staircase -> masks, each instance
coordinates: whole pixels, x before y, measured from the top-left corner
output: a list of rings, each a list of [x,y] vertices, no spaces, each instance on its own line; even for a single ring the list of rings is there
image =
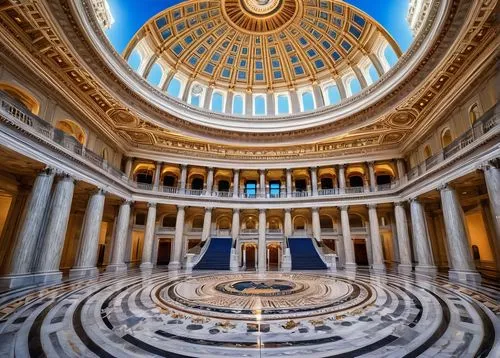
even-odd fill
[[[230,270],[230,263],[232,243],[232,238],[210,238],[209,246],[201,258],[193,268],[195,270]]]
[[[317,250],[315,246],[312,238],[289,238],[288,243],[290,250],[291,256],[292,270],[326,270],[327,266],[321,257]]]

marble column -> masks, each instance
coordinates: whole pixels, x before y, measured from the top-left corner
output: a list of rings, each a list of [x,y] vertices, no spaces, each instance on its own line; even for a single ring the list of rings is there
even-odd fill
[[[130,179],[132,171],[133,159],[133,158],[128,157],[125,166],[125,175]]]
[[[259,172],[259,188],[260,196],[264,198],[265,196],[266,198],[266,170],[264,169],[260,169]]]
[[[373,192],[377,190],[377,186],[375,173],[374,166],[374,162],[369,162],[368,164],[369,172],[370,190]]]
[[[140,268],[142,270],[150,270],[153,268],[152,257],[152,252],[153,248],[156,225],[156,221],[157,203],[148,203],[148,211],[145,230],[143,247],[142,254],[142,258]]]
[[[131,201],[123,201],[119,208],[115,234],[113,246],[112,256],[110,265],[107,266],[106,271],[119,272],[128,270],[125,262],[125,253],[127,242],[129,228],[131,209]]]
[[[320,218],[319,209],[317,208],[312,208],[312,225],[313,237],[318,241],[322,240],[321,239],[321,229]]]
[[[54,179],[54,174],[51,169],[47,169],[42,172],[36,178],[27,203],[22,221],[21,228],[17,236],[12,256],[9,275],[0,279],[0,286],[9,288],[13,288],[31,284],[33,283],[33,278],[30,274],[36,255],[36,250],[38,241],[43,225],[45,215],[47,208]]]
[[[181,165],[180,185],[180,187],[181,193],[184,193],[186,189],[187,181],[187,165]]]
[[[457,194],[454,188],[446,185],[440,188],[441,201],[449,253],[450,263],[449,278],[454,280],[480,282],[481,278],[480,274],[477,272],[471,252],[466,230],[464,214]]]
[[[354,244],[351,237],[350,225],[349,221],[348,210],[348,206],[341,206],[340,209],[341,223],[343,239],[345,255],[345,266],[346,270],[356,270],[356,263],[354,249]]]
[[[313,196],[318,196],[318,184],[317,171],[317,167],[311,167],[310,170],[311,175],[312,193]]]
[[[160,181],[162,165],[162,162],[157,162],[156,164],[154,180],[153,185],[153,189],[157,191],[160,185]]]
[[[212,194],[214,179],[214,167],[213,169],[212,167],[208,169],[207,179],[206,188],[206,195],[210,196]]]
[[[483,166],[484,177],[488,194],[489,204],[492,218],[494,223],[494,227],[496,238],[494,247],[496,254],[497,266],[500,266],[500,197],[500,170],[494,161],[489,164]]]
[[[345,166],[344,164],[340,164],[338,167],[338,173],[339,189],[339,193],[343,194],[344,193],[345,193],[346,184],[345,171]]]
[[[400,181],[400,182],[404,182],[405,177],[406,173],[405,164],[404,159],[400,159],[397,159],[397,167],[398,177]]]
[[[285,210],[284,208],[284,233],[285,237],[289,237],[292,236],[292,231],[293,233],[292,226],[292,219],[291,210],[290,208],[286,208]]]
[[[184,227],[185,217],[185,206],[178,206],[177,216],[176,221],[175,235],[174,237],[173,258],[169,264],[168,267],[169,270],[177,270],[181,269],[181,257],[183,246]]]
[[[233,197],[236,198],[239,196],[239,173],[240,173],[239,169],[234,169],[233,172]]]
[[[411,252],[411,248],[408,227],[406,212],[403,202],[395,202],[395,217],[397,233],[399,252],[399,256],[400,262],[398,266],[398,271],[405,273],[409,273],[412,271]]]
[[[212,208],[208,206],[205,210],[203,226],[202,233],[202,238],[201,236],[202,241],[205,241],[210,237],[211,233],[212,213]]]
[[[394,215],[391,214],[389,218],[391,230],[392,251],[393,259],[392,261],[396,264],[400,263],[399,254],[399,248],[397,232],[397,227]]]
[[[412,222],[412,228],[417,260],[419,264],[415,267],[415,271],[419,273],[430,274],[435,274],[437,270],[434,262],[430,244],[430,240],[427,229],[423,205],[415,198],[410,200],[410,207]]]
[[[240,210],[239,208],[235,208],[234,210],[233,208],[232,226],[231,228],[232,232],[232,236],[233,242],[238,239],[240,232]]]
[[[105,201],[105,192],[101,189],[99,189],[89,198],[85,214],[82,231],[80,239],[79,247],[74,267],[70,271],[70,277],[72,278],[97,275],[98,271],[96,266],[103,213]]]
[[[373,204],[368,206],[369,215],[370,233],[372,249],[372,257],[373,255],[372,263],[372,267],[375,271],[379,271],[381,272],[385,271],[385,268],[383,250],[382,241],[380,233],[378,216],[377,211],[376,205]]]
[[[292,197],[292,169],[286,169],[286,181],[287,197]]]
[[[258,271],[261,272],[266,270],[266,213],[266,209],[259,209],[259,227],[258,234],[259,232],[258,243]]]
[[[59,282],[62,278],[62,272],[59,271],[61,257],[64,246],[69,219],[71,211],[75,183],[73,178],[67,175],[62,175],[56,183],[51,203],[48,219],[48,221],[39,251],[39,259],[35,271],[36,274],[35,279],[36,283]]]

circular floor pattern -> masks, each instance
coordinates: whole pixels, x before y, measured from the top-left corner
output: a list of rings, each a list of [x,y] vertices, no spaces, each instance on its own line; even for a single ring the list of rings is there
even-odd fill
[[[479,287],[450,282],[443,276],[433,277],[391,274],[377,275],[365,271],[353,274],[320,272],[288,273],[272,273],[262,276],[251,274],[219,272],[188,275],[156,270],[149,274],[133,271],[119,275],[107,274],[88,280],[69,281],[58,285],[9,291],[0,294],[0,357],[149,357],[153,356],[174,357],[402,357],[499,357],[500,321],[499,284],[485,282]],[[247,320],[237,310],[247,310]],[[255,309],[255,302],[262,302],[262,309]],[[322,302],[319,297],[322,293],[327,295]],[[225,308],[231,312],[217,312]],[[284,312],[293,308],[299,311]],[[221,297],[229,302],[220,302]]]

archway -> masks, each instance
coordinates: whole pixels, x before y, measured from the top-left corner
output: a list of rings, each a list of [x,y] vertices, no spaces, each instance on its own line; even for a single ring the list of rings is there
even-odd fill
[[[61,120],[56,123],[56,128],[62,131],[68,135],[74,137],[80,144],[84,145],[85,143],[86,136],[85,132],[81,126],[72,121],[68,120]]]
[[[157,265],[167,265],[170,263],[171,253],[171,239],[160,239],[158,246]]]
[[[0,83],[0,91],[6,92],[5,93],[20,104],[32,113],[38,116],[40,109],[40,104],[38,100],[26,90],[16,86],[9,84],[4,83]]]
[[[453,140],[452,137],[451,132],[449,128],[444,129],[441,136],[441,144],[442,148],[444,148],[451,144],[452,140]]]

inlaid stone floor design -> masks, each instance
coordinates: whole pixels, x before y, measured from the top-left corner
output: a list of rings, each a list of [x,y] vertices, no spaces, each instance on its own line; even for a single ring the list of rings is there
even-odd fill
[[[480,286],[449,282],[445,276],[429,277],[421,275],[376,274],[360,270],[356,273],[338,272],[248,273],[204,272],[187,274],[158,269],[146,274],[134,269],[124,274],[104,274],[94,279],[69,281],[56,285],[7,291],[0,294],[0,356],[17,357],[319,357],[500,357],[500,284],[486,281]]]

